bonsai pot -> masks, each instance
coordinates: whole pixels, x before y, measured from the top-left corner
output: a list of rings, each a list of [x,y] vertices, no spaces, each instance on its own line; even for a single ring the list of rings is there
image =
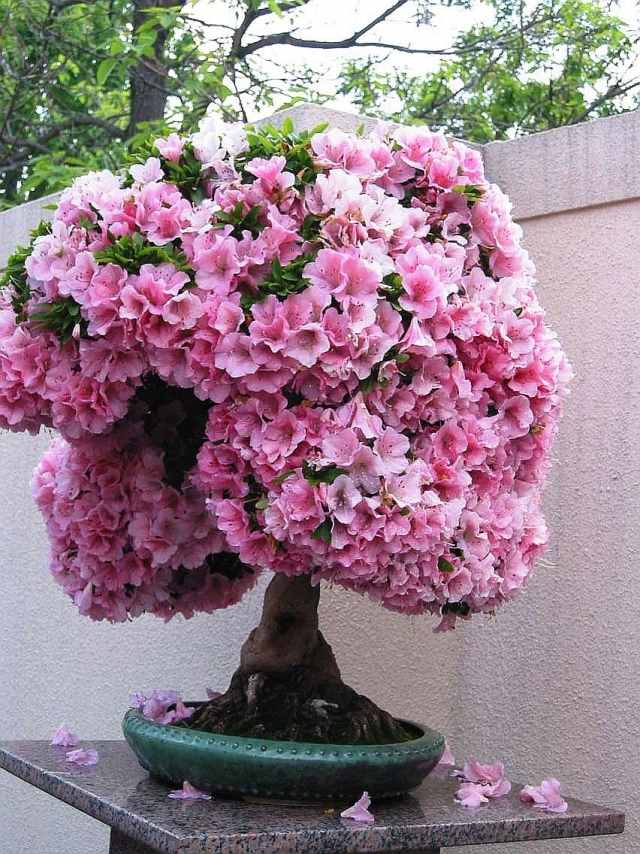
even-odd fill
[[[142,767],[159,780],[179,788],[185,779],[199,788],[218,795],[281,799],[292,801],[348,801],[358,798],[366,789],[372,797],[381,798],[396,796],[417,787],[436,765],[444,749],[444,738],[438,733],[417,723],[403,721],[406,727],[415,732],[415,739],[398,743],[371,745],[354,745],[283,741],[222,735],[177,726],[163,725],[148,720],[137,710],[128,710],[123,721],[123,733]]]

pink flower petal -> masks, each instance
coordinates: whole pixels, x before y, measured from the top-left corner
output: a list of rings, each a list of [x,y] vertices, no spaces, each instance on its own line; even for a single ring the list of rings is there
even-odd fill
[[[97,764],[99,757],[98,752],[94,749],[88,749],[80,748],[66,753],[66,762],[80,766],[91,766]]]
[[[541,786],[524,786],[520,794],[520,800],[524,803],[532,804],[536,808],[551,812],[561,813],[566,812],[568,808],[568,804],[562,797],[560,793],[561,784],[556,778],[550,778],[542,781]]]
[[[449,766],[453,767],[456,763],[455,758],[449,746],[447,741],[445,740],[444,750],[442,755],[438,763],[438,766]]]
[[[368,809],[371,803],[371,800],[366,790],[357,802],[352,806],[341,812],[340,817],[350,819],[357,822],[372,824],[375,822],[375,817]]]
[[[480,784],[475,783],[465,782],[458,789],[455,794],[455,798],[459,801],[461,805],[467,808],[476,808],[484,803],[488,803],[488,798],[485,791],[485,787]]]
[[[79,739],[77,735],[71,731],[63,724],[55,732],[50,743],[52,746],[71,747],[76,747],[79,743]]]
[[[179,800],[195,800],[199,799],[204,800],[212,800],[212,795],[198,789],[187,781],[185,779],[182,789],[171,791],[168,795],[169,798]]]
[[[493,799],[502,797],[511,791],[511,783],[505,776],[504,764],[497,761],[493,763],[481,763],[472,757],[464,765],[462,769],[454,771],[454,776],[458,777],[465,784],[471,784],[481,786],[483,797]]]

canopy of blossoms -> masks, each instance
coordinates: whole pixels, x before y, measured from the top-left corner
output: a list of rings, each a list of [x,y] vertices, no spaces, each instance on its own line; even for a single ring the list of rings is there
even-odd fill
[[[504,194],[486,181],[478,152],[425,128],[380,128],[369,137],[321,128],[297,135],[292,128],[242,129],[206,117],[195,135],[147,141],[137,152],[137,161],[119,175],[101,171],[80,178],[63,194],[51,224],[44,224],[10,260],[0,291],[0,427],[34,432],[47,425],[61,433],[35,472],[35,494],[52,538],[52,574],[84,615],[118,621],[149,611],[166,619],[237,603],[263,570],[308,574],[362,593],[397,612],[439,614],[441,629],[474,612],[490,612],[522,588],[547,538],[539,502],[570,368],[533,292],[533,270]]]

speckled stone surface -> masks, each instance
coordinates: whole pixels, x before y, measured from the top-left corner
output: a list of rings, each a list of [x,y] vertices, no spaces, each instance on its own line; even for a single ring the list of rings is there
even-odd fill
[[[621,833],[624,827],[623,813],[571,799],[566,814],[546,814],[518,802],[519,785],[510,796],[469,811],[454,803],[455,780],[436,772],[415,792],[401,799],[373,804],[376,821],[371,827],[340,819],[337,811],[327,814],[321,806],[310,805],[262,804],[218,799],[210,801],[174,801],[167,798],[168,788],[148,778],[124,742],[108,741],[90,743],[101,754],[98,766],[82,768],[67,765],[64,749],[50,747],[47,742],[29,741],[21,742],[0,742],[0,767],[114,828],[113,854],[143,854],[146,845],[151,851],[173,854],[264,854],[277,851],[292,854],[358,854],[368,852],[409,852],[419,854],[451,846],[524,841]],[[127,849],[124,840],[133,841]]]

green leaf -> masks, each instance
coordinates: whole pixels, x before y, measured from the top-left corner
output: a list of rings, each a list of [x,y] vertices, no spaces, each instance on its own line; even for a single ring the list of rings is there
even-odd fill
[[[451,573],[455,571],[455,567],[452,563],[442,556],[438,557],[438,571],[445,573]]]
[[[278,0],[267,0],[267,4],[272,13],[280,17],[283,15],[282,9],[280,7]]]
[[[269,502],[267,496],[264,496],[256,502],[255,506],[257,510],[265,510],[269,507]]]
[[[96,75],[96,81],[100,87],[104,86],[110,75],[118,63],[119,60],[114,58],[103,59],[97,66]]]
[[[35,310],[31,312],[29,318],[33,324],[52,332],[63,342],[71,338],[77,326],[82,337],[86,336],[87,322],[81,318],[80,305],[71,297],[59,297],[51,302],[39,305]]]
[[[25,246],[18,246],[9,258],[0,278],[0,290],[8,287],[11,291],[11,299],[12,307],[18,319],[23,321],[25,306],[31,296],[31,292],[25,266],[27,258],[31,255],[36,239],[51,232],[51,223],[43,219],[30,234],[30,243]]]
[[[95,260],[100,264],[107,264],[112,263],[122,267],[130,273],[138,273],[143,264],[154,264],[171,263],[179,271],[193,276],[193,271],[182,251],[177,248],[172,244],[157,246],[146,242],[140,233],[137,232],[133,235],[126,235],[117,239],[110,245],[94,253]]]
[[[303,476],[313,485],[318,485],[321,483],[332,484],[339,476],[347,473],[346,470],[334,465],[331,465],[318,469],[313,468],[307,461],[303,461]]]
[[[332,524],[329,518],[326,518],[323,522],[318,525],[312,533],[312,537],[328,544],[331,542],[332,530]]]

